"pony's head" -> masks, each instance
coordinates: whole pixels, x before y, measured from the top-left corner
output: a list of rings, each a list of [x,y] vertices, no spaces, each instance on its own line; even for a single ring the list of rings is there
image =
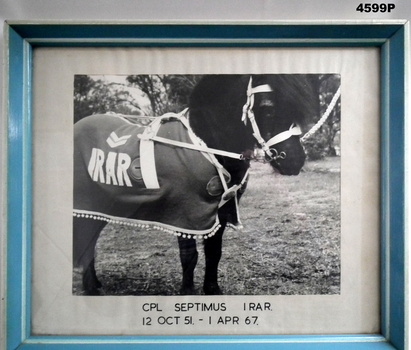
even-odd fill
[[[301,131],[301,126],[304,120],[304,114],[301,109],[297,88],[301,88],[301,76],[299,81],[295,75],[256,75],[250,77],[247,89],[247,101],[243,108],[243,113],[242,120],[246,123],[250,124],[258,147],[262,148],[265,154],[265,158],[270,162],[270,165],[284,175],[298,175],[304,164],[306,156],[300,141]]]
[[[305,153],[300,141],[301,132],[300,128],[307,116],[313,112],[313,93],[305,75],[284,74],[260,75],[206,75],[195,87],[190,97],[190,122],[196,134],[211,147],[238,153],[250,152],[256,146],[262,148],[272,167],[285,175],[297,175],[304,164],[305,158]]]

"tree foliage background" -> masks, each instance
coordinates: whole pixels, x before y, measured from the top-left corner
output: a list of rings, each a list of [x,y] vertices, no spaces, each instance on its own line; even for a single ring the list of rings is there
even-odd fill
[[[103,78],[97,78],[87,75],[76,75],[74,79],[74,122],[93,114],[116,113],[126,115],[160,116],[168,112],[179,112],[188,106],[190,93],[202,76],[198,75],[130,75],[124,78],[124,82],[120,83],[113,80],[108,76]],[[321,159],[327,156],[339,155],[340,116],[341,108],[339,100],[327,120],[323,125],[305,144],[306,151],[309,159],[314,160]],[[307,127],[314,126],[326,110],[340,84],[340,75],[328,74],[300,74],[302,87],[314,91],[313,102],[317,108],[308,116]],[[139,91],[140,95],[136,96],[135,91]],[[312,86],[306,86],[307,82]]]

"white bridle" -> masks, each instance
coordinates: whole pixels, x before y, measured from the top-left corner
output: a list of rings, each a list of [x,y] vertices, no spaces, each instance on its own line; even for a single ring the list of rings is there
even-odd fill
[[[243,107],[242,120],[246,126],[247,120],[247,116],[250,121],[253,131],[253,135],[267,156],[271,160],[275,160],[279,158],[284,159],[286,156],[285,152],[278,153],[276,149],[271,147],[288,139],[293,136],[297,136],[302,134],[300,127],[296,124],[292,123],[289,129],[282,132],[276,135],[267,141],[264,140],[259,130],[255,117],[253,110],[254,102],[254,96],[256,93],[269,92],[273,92],[272,88],[267,84],[252,87],[252,76],[250,78],[247,90],[247,101]]]

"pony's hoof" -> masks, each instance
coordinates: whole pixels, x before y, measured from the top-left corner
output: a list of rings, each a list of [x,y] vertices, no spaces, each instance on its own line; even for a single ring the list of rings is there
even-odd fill
[[[84,290],[84,295],[89,296],[98,296],[102,295],[101,289],[99,288],[88,288]]]
[[[94,279],[92,282],[86,279],[84,280],[83,281],[83,285],[84,295],[91,296],[97,296],[102,295],[102,286],[101,282],[97,279]]]
[[[204,284],[203,289],[205,295],[221,295],[223,294],[222,291],[219,286],[218,283],[210,283],[208,284]]]
[[[180,295],[196,295],[194,286],[182,286],[180,290]]]

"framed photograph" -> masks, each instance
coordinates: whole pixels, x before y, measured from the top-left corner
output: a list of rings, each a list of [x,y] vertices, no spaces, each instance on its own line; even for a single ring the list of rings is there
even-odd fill
[[[406,310],[405,149],[406,87],[408,24],[404,21],[369,22],[147,23],[11,23],[6,23],[6,114],[8,118],[6,279],[7,297],[6,349],[88,348],[119,349],[241,348],[278,349],[406,349]]]

